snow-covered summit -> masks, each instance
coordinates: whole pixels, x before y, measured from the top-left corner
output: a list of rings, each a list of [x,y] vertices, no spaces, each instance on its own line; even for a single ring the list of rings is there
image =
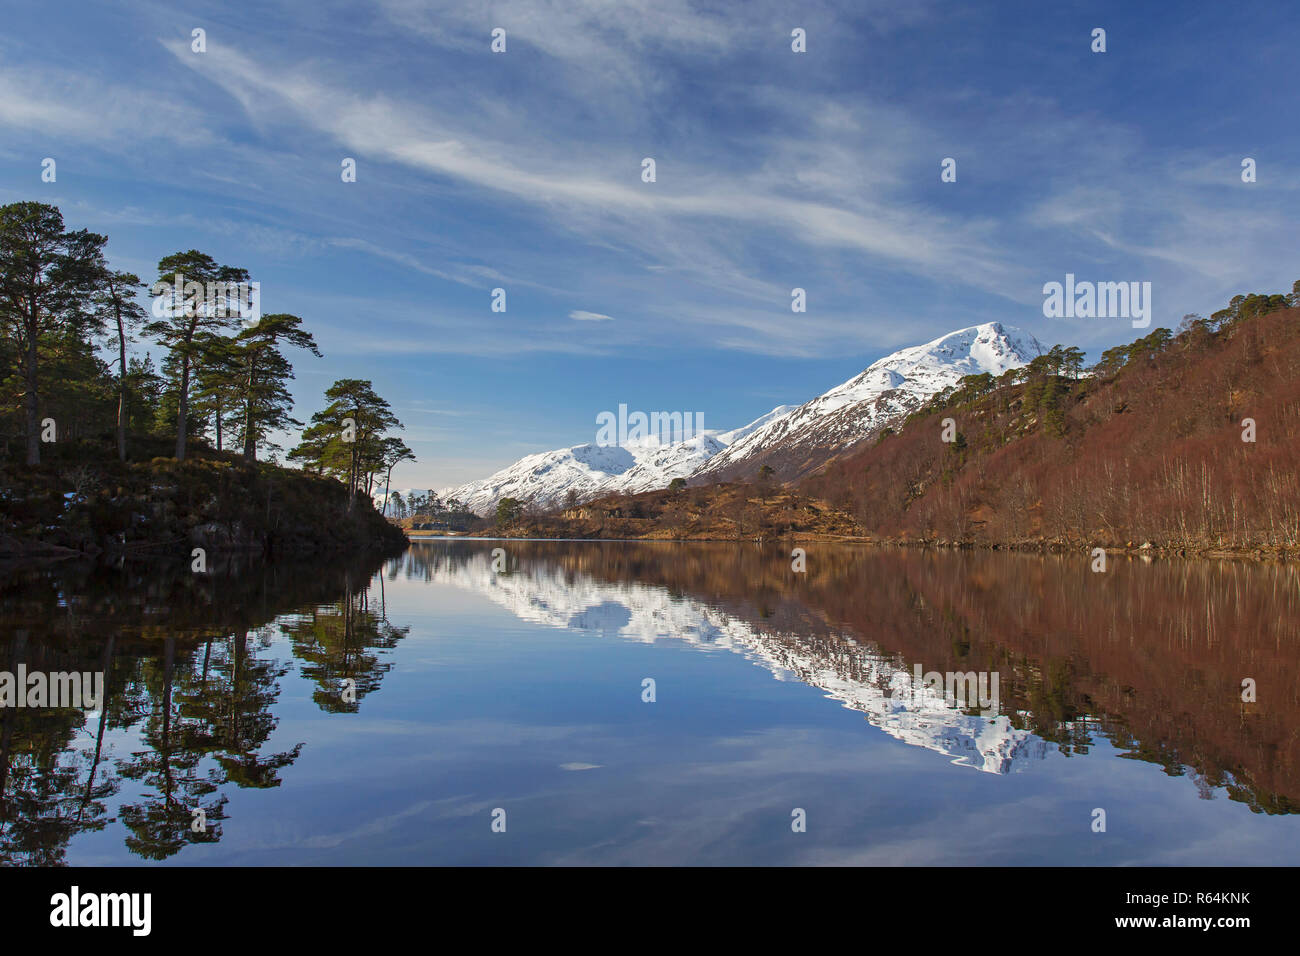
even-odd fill
[[[748,475],[768,463],[782,480],[800,477],[885,427],[896,424],[938,392],[957,383],[964,376],[987,372],[996,376],[1027,363],[1047,350],[1029,333],[997,323],[986,323],[946,334],[922,345],[902,349],[877,361],[856,376],[731,443],[696,473],[696,479],[721,480]]]
[[[457,498],[471,511],[487,515],[504,496],[527,500],[545,508],[562,504],[572,489],[580,501],[615,492],[636,493],[664,488],[675,478],[687,478],[731,443],[795,406],[780,406],[755,421],[731,431],[707,430],[679,441],[661,441],[655,434],[633,437],[621,445],[586,444],[529,455],[486,478],[440,491],[442,499]]]

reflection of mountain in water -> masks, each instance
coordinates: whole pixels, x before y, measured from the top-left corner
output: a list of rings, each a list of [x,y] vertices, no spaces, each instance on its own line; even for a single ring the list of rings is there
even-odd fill
[[[566,573],[555,565],[533,563],[525,572],[493,573],[489,552],[481,551],[460,562],[438,562],[429,579],[483,594],[523,620],[552,627],[583,630],[646,643],[662,640],[681,640],[696,647],[733,651],[769,669],[778,680],[793,678],[826,691],[827,697],[865,715],[868,722],[902,741],[954,757],[954,763],[993,773],[1021,772],[1029,762],[1045,758],[1048,744],[1025,729],[1014,728],[1008,715],[987,717],[949,707],[941,692],[926,688],[913,689],[912,673],[899,661],[848,635],[832,635],[814,642],[794,632],[757,627],[719,608],[670,593],[666,588],[634,582],[605,583],[585,574]]]
[[[648,640],[671,638],[744,652],[779,676],[807,680],[893,735],[990,771],[1007,773],[1046,753],[1087,754],[1101,738],[1127,759],[1142,761],[1193,784],[1203,799],[1225,796],[1263,814],[1300,813],[1300,642],[1292,622],[1300,619],[1300,565],[1213,561],[1114,561],[1105,576],[1090,573],[1079,555],[1048,556],[999,552],[944,552],[808,543],[806,573],[792,573],[789,546],[658,542],[499,542],[452,540],[414,546],[388,573],[454,581],[491,595],[525,619]],[[917,707],[891,693],[917,662],[928,672],[998,672],[1001,717],[989,722],[924,699]],[[521,574],[493,577],[481,556],[503,544]],[[1242,702],[1242,681],[1248,675],[1259,682],[1258,701]]]

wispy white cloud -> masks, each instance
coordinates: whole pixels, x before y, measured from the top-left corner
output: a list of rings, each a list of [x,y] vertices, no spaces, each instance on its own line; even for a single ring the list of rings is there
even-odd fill
[[[378,94],[363,95],[313,78],[305,69],[272,70],[233,49],[195,59],[181,43],[164,44],[182,61],[237,97],[253,115],[291,111],[296,121],[336,140],[344,149],[381,161],[399,163],[513,199],[545,207],[547,214],[573,228],[593,231],[594,236],[662,255],[670,246],[649,247],[642,239],[657,223],[702,230],[717,222],[775,233],[809,245],[847,248],[920,273],[944,272],[996,293],[1003,287],[1011,266],[961,221],[905,202],[891,204],[859,197],[849,202],[827,194],[845,186],[831,173],[802,177],[774,173],[775,158],[757,174],[662,160],[657,184],[640,182],[638,157],[625,155],[621,177],[612,155],[575,156],[561,145],[558,151],[534,136],[525,151],[508,142],[486,139],[457,126],[454,118],[430,114],[427,109]],[[802,195],[793,196],[775,186],[779,178],[801,185]],[[680,268],[696,261],[693,257],[675,261]]]

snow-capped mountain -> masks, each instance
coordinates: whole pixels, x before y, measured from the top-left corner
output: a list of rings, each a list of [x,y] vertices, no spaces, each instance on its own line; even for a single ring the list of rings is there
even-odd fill
[[[750,424],[727,432],[709,431],[675,443],[663,443],[649,437],[620,446],[606,446],[590,443],[528,456],[486,478],[439,491],[441,499],[457,498],[471,511],[488,515],[503,497],[531,501],[544,508],[562,504],[571,488],[581,500],[617,492],[635,493],[665,488],[675,477],[687,478],[728,445],[795,408],[781,405]]]
[[[551,507],[562,504],[571,488],[581,501],[603,493],[619,491],[642,491],[665,487],[674,477],[686,477],[724,447],[713,434],[704,434],[676,444],[661,445],[649,440],[622,446],[603,446],[592,443],[530,455],[486,478],[441,492],[443,498],[453,497],[461,500],[470,511],[486,515],[505,497],[527,500],[541,507]]]
[[[957,383],[963,376],[987,372],[997,375],[1024,365],[1046,350],[1031,334],[994,322],[955,331],[925,344],[901,350],[879,360],[852,379],[799,406],[781,405],[745,426],[726,432],[705,432],[680,443],[662,444],[652,438],[613,446],[587,444],[530,455],[484,479],[439,491],[440,497],[460,499],[471,511],[488,515],[504,496],[531,501],[542,507],[560,506],[571,488],[581,501],[616,492],[634,493],[664,488],[675,478],[687,478],[693,484],[752,477],[765,464],[772,466],[779,481],[800,478],[888,426],[897,424],[936,393]]]
[[[926,344],[901,350],[877,361],[860,374],[731,443],[692,475],[692,484],[751,476],[764,464],[771,465],[780,481],[802,477],[860,442],[901,421],[939,391],[956,384],[963,376],[987,372],[996,376],[1027,363],[1047,350],[1029,333],[996,323],[988,323],[948,333]]]

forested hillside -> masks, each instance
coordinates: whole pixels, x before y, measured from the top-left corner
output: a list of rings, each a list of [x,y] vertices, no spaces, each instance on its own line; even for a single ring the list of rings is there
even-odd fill
[[[1228,307],[1208,317],[1187,316],[1176,334],[1161,328],[1128,345],[1106,351],[1094,368],[1083,370],[1080,350],[1058,346],[1026,367],[1000,376],[969,376],[913,414],[897,433],[885,433],[871,448],[834,463],[799,487],[850,512],[871,535],[902,539],[984,544],[1138,547],[1199,551],[1300,549],[1300,281],[1290,294],[1236,296]]]

